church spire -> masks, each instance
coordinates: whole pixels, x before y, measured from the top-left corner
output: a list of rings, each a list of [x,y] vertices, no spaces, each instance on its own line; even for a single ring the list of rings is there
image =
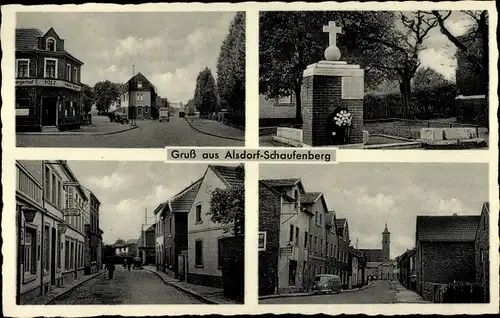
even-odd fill
[[[381,234],[390,234],[390,232],[389,232],[387,227],[387,223],[385,223],[385,228],[383,233]]]

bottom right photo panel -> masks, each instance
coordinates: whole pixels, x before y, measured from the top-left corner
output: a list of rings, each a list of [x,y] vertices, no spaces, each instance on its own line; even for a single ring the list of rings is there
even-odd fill
[[[259,304],[277,304],[448,303],[489,303],[489,213],[488,164],[474,163],[342,163],[333,165],[315,164],[293,164],[285,165],[259,164],[259,269]]]

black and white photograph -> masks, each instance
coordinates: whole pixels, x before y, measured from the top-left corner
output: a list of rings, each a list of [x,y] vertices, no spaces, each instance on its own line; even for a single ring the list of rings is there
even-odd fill
[[[430,304],[435,303],[489,303],[489,213],[488,164],[466,163],[341,163],[337,165],[279,165],[261,164],[259,168],[259,304],[383,304],[406,303]],[[262,243],[260,235],[266,238]]]
[[[214,304],[242,304],[244,299],[244,165],[177,164],[157,162],[33,160],[16,160],[17,304],[26,305]]]
[[[16,13],[15,48],[15,109],[16,147],[162,148],[168,146],[244,146],[245,124],[245,12],[132,12],[39,12]]]
[[[489,105],[488,101],[489,81],[489,10],[457,11],[361,11],[261,11],[259,23],[259,134],[261,147],[330,147],[365,149],[487,149],[489,142]]]

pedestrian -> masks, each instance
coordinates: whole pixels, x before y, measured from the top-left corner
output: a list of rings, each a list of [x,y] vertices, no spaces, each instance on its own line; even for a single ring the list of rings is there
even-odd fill
[[[125,270],[127,267],[127,260],[125,257],[123,267]]]
[[[129,260],[127,264],[128,268],[128,271],[132,270],[131,269],[131,265],[132,261]]]
[[[115,266],[113,261],[110,257],[107,262],[106,267],[108,271],[108,278],[111,279],[113,278],[113,274],[115,270]]]

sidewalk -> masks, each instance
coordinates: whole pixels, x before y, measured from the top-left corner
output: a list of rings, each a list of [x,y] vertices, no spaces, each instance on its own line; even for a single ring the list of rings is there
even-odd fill
[[[423,300],[423,298],[415,292],[410,290],[409,290],[405,287],[398,281],[391,281],[390,283],[394,288],[396,292],[395,297],[395,302],[398,303],[430,303],[427,301]]]
[[[92,125],[82,125],[80,129],[74,130],[62,131],[54,130],[56,131],[29,132],[16,132],[16,134],[23,135],[57,135],[61,136],[70,135],[110,135],[119,133],[138,128],[138,126],[132,126],[129,124],[122,124],[114,122],[110,122],[108,116],[94,116],[92,119]]]
[[[274,298],[280,298],[297,297],[312,296],[316,294],[312,292],[304,292],[302,293],[281,294],[266,295],[264,296],[259,296],[259,300],[269,299]],[[342,290],[339,292],[342,293],[353,292],[363,290],[373,285],[373,282],[371,282],[359,288],[352,289]]]
[[[213,120],[204,119],[193,117],[189,117],[185,119],[189,125],[194,129],[204,134],[222,138],[240,141],[245,141],[245,131],[232,127],[223,124],[217,121]]]
[[[26,305],[48,305],[54,302],[58,298],[71,291],[82,284],[96,277],[105,273],[106,271],[102,270],[92,275],[85,275],[73,281],[69,284],[58,287],[50,291],[46,294],[40,296],[25,304]]]
[[[156,267],[152,266],[144,266],[143,269],[147,270],[154,273],[165,283],[171,285],[180,290],[193,296],[206,303],[211,304],[242,304],[238,302],[224,297],[223,289],[199,285],[191,284],[186,282],[180,281],[171,277],[164,273],[156,270]]]

